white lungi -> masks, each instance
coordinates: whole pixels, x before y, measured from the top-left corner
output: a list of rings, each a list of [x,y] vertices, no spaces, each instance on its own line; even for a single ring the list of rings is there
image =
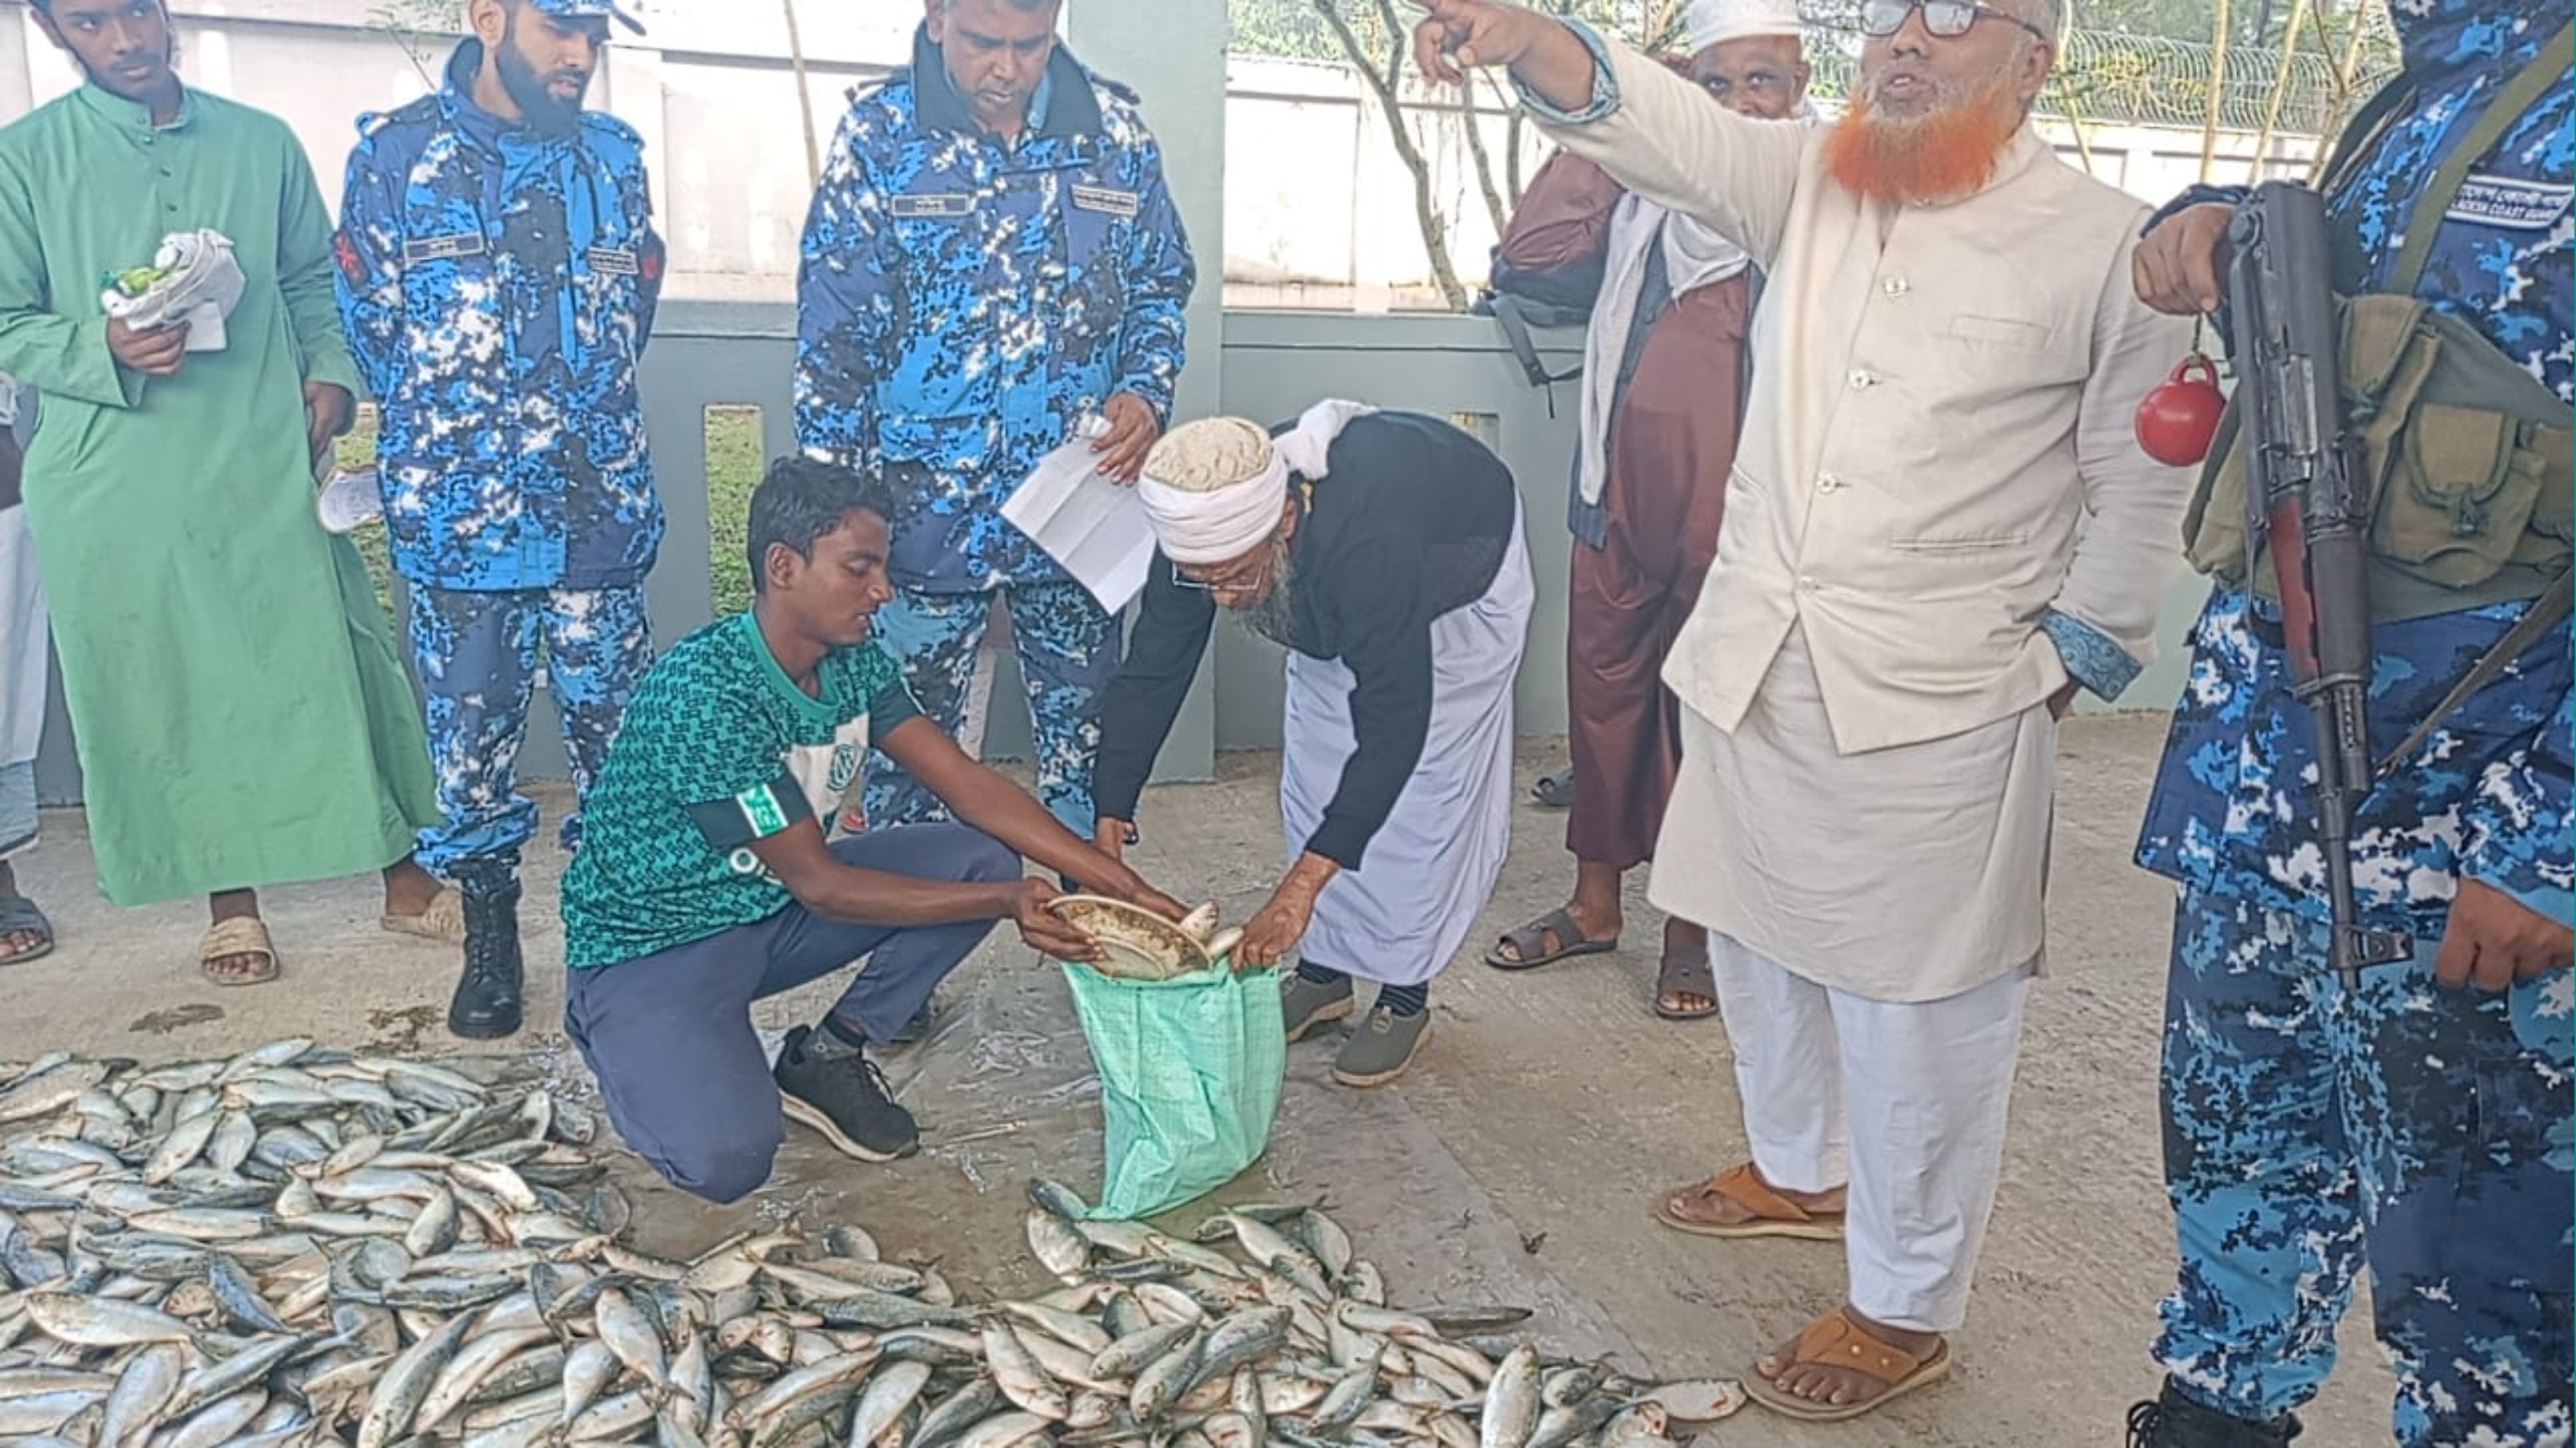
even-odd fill
[[[1808,980],[1882,1001],[1933,1001],[1949,997],[2040,961],[2044,943],[2043,896],[2053,803],[2056,725],[2044,704],[1945,739],[1847,755],[1838,752],[1802,631],[1791,631],[1739,726],[1723,732],[1685,705],[1681,712],[1682,758],[1659,840],[1648,895],[1659,910],[1729,935]]]
[[[1995,1194],[2029,972],[2011,970],[1964,994],[1935,1002],[1890,1003],[1818,985],[1714,931],[1708,941],[1718,997],[1734,1052],[1752,1158],[1764,1181],[1791,1192],[1818,1192],[1848,1184],[1846,1243],[1849,1301],[1861,1314],[1894,1328],[1947,1333],[1961,1326]]]
[[[1513,787],[1513,689],[1534,601],[1534,587],[1518,516],[1494,581],[1478,600],[1438,616],[1431,624],[1433,700],[1422,756],[1383,825],[1368,843],[1360,869],[1339,872],[1322,890],[1300,951],[1315,963],[1383,984],[1406,986],[1430,980],[1461,947],[1487,903],[1508,850]],[[1349,703],[1355,679],[1344,663],[1288,652],[1280,807],[1291,864],[1323,817],[1355,745]]]

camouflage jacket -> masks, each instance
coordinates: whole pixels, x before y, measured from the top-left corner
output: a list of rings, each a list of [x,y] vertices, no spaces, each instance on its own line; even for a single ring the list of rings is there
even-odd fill
[[[1196,267],[1134,94],[1091,73],[1058,45],[1018,143],[1009,146],[980,129],[948,80],[935,46],[917,35],[912,65],[853,93],[804,227],[794,411],[798,441],[808,453],[897,478],[907,509],[896,525],[894,575],[906,585],[950,593],[1064,577],[1056,564],[999,516],[999,506],[1038,461],[1115,392],[1133,392],[1167,418],[1184,355],[1184,312]]]
[[[585,111],[575,132],[557,137],[495,117],[470,99],[482,47],[469,37],[450,59],[443,88],[390,113],[363,115],[348,169],[336,246],[343,320],[351,348],[382,413],[377,453],[392,555],[398,571],[415,582],[461,590],[620,586],[638,581],[652,566],[663,527],[637,394],[637,372],[661,289],[665,248],[654,228],[639,134],[615,117]]]
[[[2475,878],[2562,922],[2571,914],[2570,632],[2563,622],[2443,722],[2420,751],[2370,794],[2354,823],[2357,899],[2384,923],[2437,932],[2459,877]],[[2326,909],[2321,859],[2313,838],[2314,732],[2310,712],[2288,694],[2288,664],[2267,606],[2222,587],[2194,629],[2195,654],[2146,817],[2138,859],[2152,871],[2322,919]],[[2571,84],[2562,74],[2474,167],[2435,241],[2416,295],[2463,316],[2564,400],[2571,399],[2571,310],[2576,304],[2571,277]],[[2567,19],[2562,0],[2414,0],[2392,7],[2414,96],[2330,199],[2339,291],[2367,291],[2387,277],[2419,186],[2478,121],[2489,98]],[[2396,745],[2522,612],[2513,604],[2378,625],[2369,727],[2376,749]],[[2174,205],[2238,194],[2201,187]]]

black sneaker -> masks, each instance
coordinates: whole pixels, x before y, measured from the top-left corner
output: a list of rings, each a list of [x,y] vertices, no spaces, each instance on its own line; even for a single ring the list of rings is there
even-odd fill
[[[820,1059],[806,1050],[813,1028],[801,1025],[788,1032],[774,1073],[786,1115],[820,1132],[837,1150],[862,1161],[883,1162],[909,1156],[919,1149],[919,1130],[912,1115],[892,1099],[890,1088],[877,1065],[858,1054]]]
[[[2284,1448],[2300,1435],[2303,1426],[2295,1415],[2286,1415],[2272,1425],[2245,1421],[2185,1398],[2168,1378],[2156,1400],[2136,1404],[2130,1410],[2127,1427],[2129,1448]]]

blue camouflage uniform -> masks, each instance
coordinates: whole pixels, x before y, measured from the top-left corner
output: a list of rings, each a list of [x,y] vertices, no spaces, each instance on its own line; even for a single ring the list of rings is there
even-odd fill
[[[1135,96],[1055,48],[1016,144],[984,132],[954,88],[926,31],[917,33],[911,66],[854,93],[805,223],[794,409],[799,443],[808,453],[895,480],[906,510],[895,522],[892,571],[899,593],[876,617],[875,635],[903,664],[923,710],[973,750],[981,743],[978,655],[996,591],[1005,595],[1034,725],[1039,796],[1070,829],[1092,831],[1091,773],[1098,742],[1096,695],[1117,670],[1117,621],[998,511],[1035,464],[1116,393],[1132,393],[1166,419],[1184,355],[1184,310],[1196,267]],[[939,802],[873,754],[863,799],[872,824],[938,818]]]
[[[650,331],[665,268],[637,132],[615,117],[588,111],[562,136],[495,116],[471,99],[484,48],[469,37],[449,60],[442,89],[390,113],[365,115],[348,167],[338,248],[344,327],[382,412],[377,457],[393,564],[408,585],[411,645],[423,683],[444,824],[422,833],[420,863],[447,879],[513,868],[538,816],[513,779],[542,648],[579,798],[586,798],[627,702],[653,656],[642,585],[665,526],[648,454],[635,374]],[[558,16],[608,15],[598,0],[536,0]],[[561,831],[566,847],[578,845],[578,808]]]
[[[2440,988],[2431,971],[2457,881],[2473,878],[2560,923],[2570,919],[2570,639],[2564,621],[2444,721],[2411,759],[2368,797],[2355,822],[2356,896],[2366,922],[2415,932],[2414,960],[2366,970],[2355,992],[2326,967],[2323,862],[2311,834],[2312,716],[2292,698],[2274,610],[2222,585],[2194,628],[2195,654],[2148,809],[2138,859],[2180,884],[2162,1057],[2166,1168],[2182,1263],[2156,1351],[2183,1396],[2241,1419],[2271,1422],[2311,1399],[2335,1362],[2334,1330],[2364,1264],[2372,1275],[2377,1332],[2399,1371],[2394,1433],[2403,1445],[2566,1445],[2570,1434],[2571,1201],[2576,1201],[2571,1052],[2576,986],[2564,968],[2497,994]],[[2571,398],[2570,87],[2563,73],[2482,161],[2442,225],[2416,295],[2466,318],[2564,400]],[[2330,198],[2340,292],[2383,285],[2416,194],[2508,77],[2567,19],[2564,3],[2418,0],[2393,7],[2415,96]],[[2378,625],[2368,729],[2381,750],[2404,738],[2526,607],[2518,602]],[[2206,189],[2175,203],[2226,198]]]

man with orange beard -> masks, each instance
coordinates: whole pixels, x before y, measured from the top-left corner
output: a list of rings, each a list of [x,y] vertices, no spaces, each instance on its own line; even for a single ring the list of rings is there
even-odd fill
[[[1747,1389],[1773,1410],[1807,1420],[1851,1418],[1946,1374],[1993,1200],[2025,991],[2044,961],[2043,897],[2057,720],[2080,688],[2115,697],[2150,657],[2157,609],[2177,564],[2185,478],[2141,454],[2131,433],[2137,405],[2188,345],[2187,324],[2152,313],[2129,287],[2142,205],[2060,162],[2027,123],[2057,50],[2049,0],[1866,0],[1859,77],[1848,113],[1828,131],[1764,123],[1706,104],[1689,83],[1582,26],[1489,0],[1426,0],[1416,59],[1434,80],[1460,81],[1463,66],[1504,65],[1551,136],[1651,200],[1704,221],[1746,249],[1771,280],[1754,324],[1755,377],[1714,567],[1663,673],[1684,707],[1682,765],[1655,854],[1652,902],[1709,927],[1712,969],[1736,1054],[1751,1160],[1665,1200],[1710,1236],[1844,1240],[1849,1299],[1757,1363]]]

